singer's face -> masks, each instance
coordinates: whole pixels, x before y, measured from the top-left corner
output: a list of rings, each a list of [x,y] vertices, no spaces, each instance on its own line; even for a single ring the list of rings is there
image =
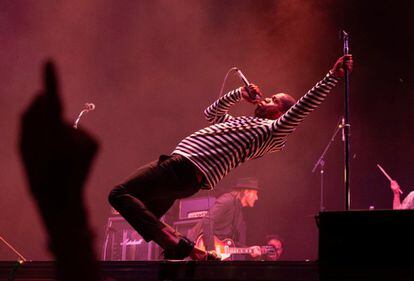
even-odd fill
[[[260,102],[258,104],[255,110],[255,116],[261,118],[271,119],[275,120],[279,118],[283,114],[295,103],[295,100],[290,96],[284,93],[279,93],[274,95],[270,98],[265,98]]]

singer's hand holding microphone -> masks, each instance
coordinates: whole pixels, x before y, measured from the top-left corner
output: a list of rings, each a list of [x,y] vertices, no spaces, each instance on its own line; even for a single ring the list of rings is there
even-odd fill
[[[260,102],[263,96],[258,86],[250,83],[241,71],[241,70],[236,67],[231,68],[235,71],[239,78],[245,85],[245,86],[240,88],[242,95],[243,99],[253,104],[256,104]]]
[[[353,69],[353,59],[352,54],[347,54],[338,59],[331,71],[335,77],[343,78],[345,74],[345,70],[347,70],[349,74],[350,73],[351,73]]]
[[[260,102],[263,96],[258,86],[254,84],[248,84],[250,85],[246,86],[240,88],[242,95],[243,99],[249,102],[249,103],[256,104]]]

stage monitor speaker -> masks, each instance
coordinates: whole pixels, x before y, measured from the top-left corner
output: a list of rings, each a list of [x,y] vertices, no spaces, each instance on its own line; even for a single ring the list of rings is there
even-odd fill
[[[414,210],[374,210],[370,211],[321,212],[317,217],[317,221],[319,228],[319,261],[321,264],[344,265],[386,265],[390,266],[395,265],[401,266],[402,265],[414,264],[414,242]]]
[[[102,249],[102,260],[116,261],[137,260],[155,260],[159,259],[159,247],[153,242],[148,243],[120,216],[114,216],[108,218],[104,241]]]

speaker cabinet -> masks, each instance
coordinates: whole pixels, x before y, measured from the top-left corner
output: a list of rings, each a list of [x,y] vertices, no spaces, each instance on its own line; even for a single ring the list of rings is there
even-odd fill
[[[206,216],[209,210],[213,205],[215,202],[215,197],[209,196],[207,197],[193,197],[182,199],[180,200],[179,207],[179,220],[181,220],[199,218]]]
[[[102,260],[109,261],[145,260],[155,260],[159,259],[159,247],[153,242],[148,243],[120,216],[114,216],[108,218],[104,241],[102,249]]]
[[[188,235],[188,231],[200,221],[201,221],[201,218],[197,218],[193,219],[186,219],[177,221],[173,223],[173,226],[177,231],[186,236]]]
[[[413,241],[414,237],[414,210],[373,210],[371,211],[324,212],[321,212],[317,218],[319,229],[319,260],[321,264],[344,265],[384,265],[391,266],[414,265],[414,245]]]

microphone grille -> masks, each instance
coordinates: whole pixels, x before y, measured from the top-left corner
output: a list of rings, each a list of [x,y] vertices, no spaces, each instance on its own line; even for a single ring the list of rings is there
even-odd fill
[[[90,110],[94,110],[96,106],[95,105],[94,103],[86,103],[85,106],[86,109],[92,111]]]

